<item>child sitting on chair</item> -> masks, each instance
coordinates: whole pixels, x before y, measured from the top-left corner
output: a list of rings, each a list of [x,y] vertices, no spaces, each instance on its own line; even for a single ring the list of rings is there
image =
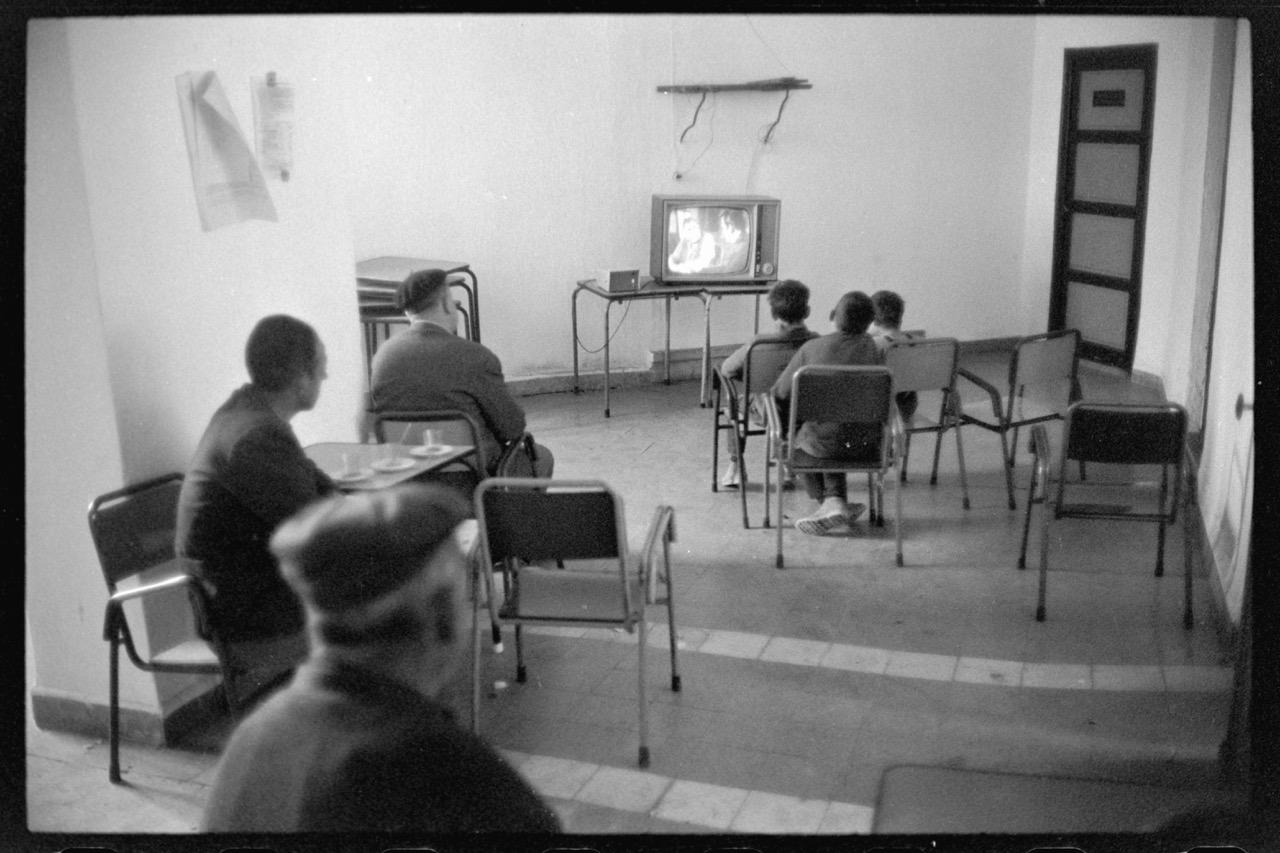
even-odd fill
[[[807,340],[816,337],[816,333],[808,329],[804,322],[810,312],[808,287],[798,280],[788,279],[776,283],[767,293],[771,315],[777,322],[774,330],[760,333],[751,341],[743,345],[727,357],[721,365],[720,370],[729,380],[739,380],[743,378],[748,351],[752,343],[763,341]],[[725,488],[737,488],[740,483],[739,465],[736,442],[729,442],[730,466],[722,478],[721,486]],[[763,421],[763,412],[755,410],[752,402],[744,399],[740,405],[753,406],[752,411],[758,421]],[[728,412],[731,419],[739,413]]]
[[[880,290],[870,295],[875,314],[875,318],[868,330],[882,355],[896,341],[911,340],[913,336],[900,331],[905,307],[904,299],[894,291]],[[898,393],[895,398],[899,411],[904,423],[909,423],[918,403],[917,393],[912,391]]]
[[[790,400],[792,377],[801,366],[816,364],[851,365],[877,365],[883,363],[883,356],[867,330],[875,314],[871,300],[864,292],[852,291],[842,296],[832,314],[838,331],[811,340],[802,345],[771,389],[782,409]],[[847,502],[847,481],[845,472],[803,473],[801,475],[808,495],[820,505],[810,516],[798,519],[795,525],[801,532],[812,535],[847,533],[850,526],[865,510],[865,504]],[[869,443],[880,441],[879,429],[874,435],[865,432],[862,426],[854,424],[817,422],[803,422],[792,437],[796,447],[815,457],[834,459],[850,454],[861,455],[861,449]]]

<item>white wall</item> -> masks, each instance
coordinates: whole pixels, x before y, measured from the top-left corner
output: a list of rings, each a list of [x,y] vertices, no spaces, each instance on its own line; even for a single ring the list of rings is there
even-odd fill
[[[1033,20],[1026,18],[729,16],[363,17],[334,61],[344,64],[353,126],[363,129],[351,179],[357,255],[402,254],[468,260],[481,278],[483,338],[502,357],[509,377],[567,372],[571,365],[570,298],[574,282],[600,267],[647,266],[649,196],[654,192],[755,193],[782,197],[781,272],[813,287],[816,326],[826,331],[828,308],[848,289],[896,288],[908,299],[908,323],[971,338],[1020,333],[1018,320],[973,301],[975,287],[1001,302],[1017,299],[1028,133]],[[656,86],[675,83],[739,82],[788,75],[808,78],[814,88],[794,92],[767,147],[760,140],[778,113],[782,93],[724,93],[710,97],[683,145],[677,142],[697,107],[698,96],[658,94]],[[662,345],[661,304],[635,303],[613,343],[614,367],[648,367],[648,350]],[[714,307],[713,341],[730,344],[750,335],[750,301],[729,299]],[[687,300],[673,310],[673,347],[701,344],[699,303]],[[581,302],[584,345],[602,344],[601,303],[586,297]],[[599,367],[600,357],[583,354],[584,368]]]
[[[1229,160],[1224,207],[1224,228],[1218,277],[1203,454],[1200,470],[1200,508],[1232,621],[1239,624],[1251,526],[1251,508],[1253,504],[1254,422],[1252,410],[1245,410],[1238,420],[1234,411],[1237,394],[1252,405],[1255,391],[1254,354],[1254,255],[1252,146],[1253,130],[1250,111],[1239,105],[1251,104],[1251,51],[1249,23],[1241,21],[1236,42],[1236,66],[1229,140]]]
[[[92,19],[32,22],[29,42],[27,268],[25,292],[27,311],[28,614],[38,688],[46,694],[103,700],[107,690],[100,622],[105,593],[87,532],[84,511],[93,495],[164,472],[184,469],[213,410],[246,379],[241,355],[252,323],[268,313],[293,313],[316,326],[329,351],[330,373],[318,407],[293,422],[303,444],[323,438],[353,438],[362,379],[361,348],[352,280],[354,253],[345,197],[346,125],[327,85],[325,55],[339,31],[308,19],[219,18]],[[205,234],[198,222],[174,79],[187,70],[216,69],[246,134],[252,127],[248,80],[272,70],[299,84],[296,166],[290,183],[269,182],[280,222],[244,222]],[[125,703],[144,709],[172,706],[191,688],[190,679],[167,679],[159,688],[128,672]]]
[[[1158,45],[1153,144],[1151,154],[1140,317],[1133,369],[1160,377],[1171,400],[1185,400],[1191,316],[1185,307],[1194,304],[1203,182],[1213,24],[1208,18],[1045,17],[1037,19],[1029,178],[1027,182],[1026,233],[1021,319],[1026,328],[1046,327],[1052,266],[1053,226],[1064,53],[1069,48],[1154,43]]]

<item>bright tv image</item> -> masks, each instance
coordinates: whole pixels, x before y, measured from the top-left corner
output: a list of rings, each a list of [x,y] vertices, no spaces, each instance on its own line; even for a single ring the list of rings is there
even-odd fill
[[[666,283],[690,282],[703,284],[767,281],[776,279],[780,203],[777,199],[760,196],[694,196],[654,195],[651,228],[650,273],[655,280]]]

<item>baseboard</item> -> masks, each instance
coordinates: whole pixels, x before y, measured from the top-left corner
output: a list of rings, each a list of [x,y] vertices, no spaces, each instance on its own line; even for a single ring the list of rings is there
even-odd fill
[[[566,393],[575,391],[575,381],[573,374],[558,374],[551,375],[508,380],[506,385],[514,396],[530,396],[555,393]],[[629,370],[611,370],[609,375],[610,385],[613,389],[651,385],[654,380],[651,370]],[[602,391],[604,387],[604,372],[580,373],[576,385],[576,389],[586,391]]]
[[[226,713],[226,705],[220,684],[216,684],[167,714],[122,706],[119,710],[120,737],[124,741],[154,746],[172,745],[187,733],[203,726]],[[108,740],[110,732],[109,706],[105,703],[86,700],[37,686],[30,690],[32,715],[37,727],[43,730],[61,731]]]

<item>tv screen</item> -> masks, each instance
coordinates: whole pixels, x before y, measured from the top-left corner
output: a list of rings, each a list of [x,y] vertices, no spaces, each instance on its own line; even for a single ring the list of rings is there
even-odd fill
[[[656,281],[668,284],[692,283],[708,285],[777,280],[780,203],[777,198],[749,195],[677,195],[655,194],[652,198],[650,254],[650,273]]]
[[[752,217],[746,207],[721,204],[689,204],[669,208],[667,246],[671,248],[667,258],[667,268],[678,275],[691,276],[702,274],[725,275],[747,275],[751,270],[753,259]]]

